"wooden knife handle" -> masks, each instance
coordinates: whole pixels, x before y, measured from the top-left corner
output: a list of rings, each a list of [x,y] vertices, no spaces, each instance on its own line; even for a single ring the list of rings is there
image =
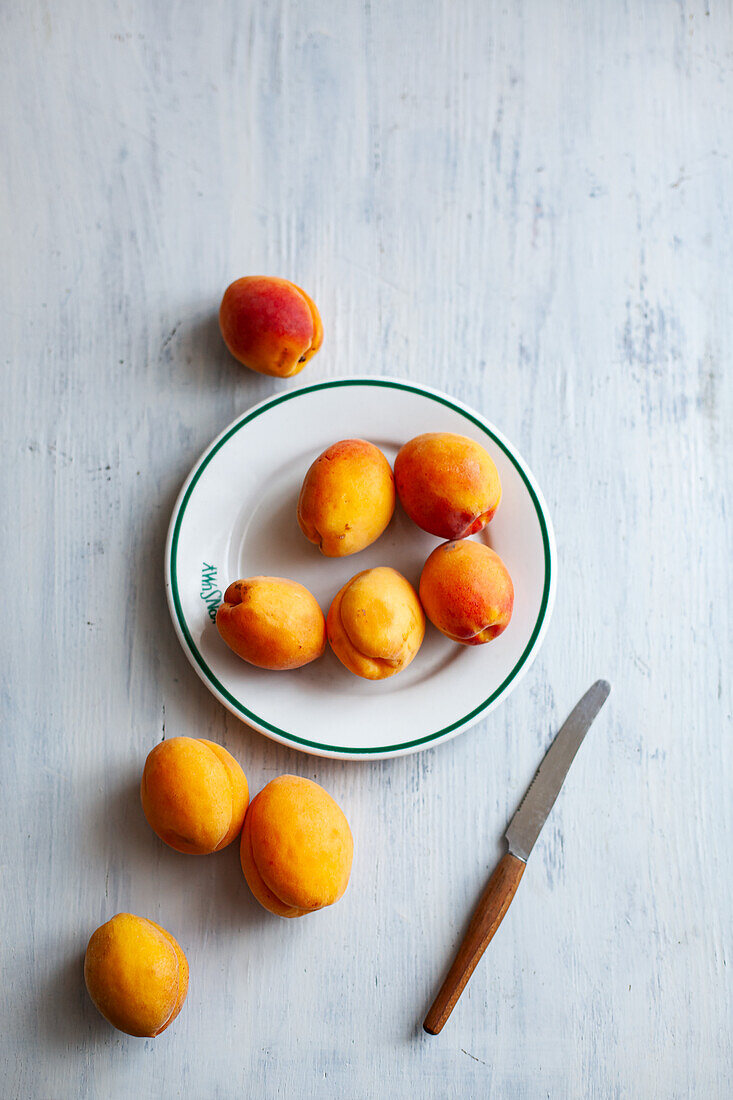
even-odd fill
[[[424,1031],[436,1036],[443,1028],[481,957],[502,921],[514,896],[526,866],[525,862],[508,852],[497,865],[476,907],[467,932],[444,982],[424,1021]]]

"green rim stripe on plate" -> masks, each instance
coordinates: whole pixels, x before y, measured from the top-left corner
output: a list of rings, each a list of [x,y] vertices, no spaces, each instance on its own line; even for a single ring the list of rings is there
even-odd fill
[[[170,568],[172,595],[178,621],[190,651],[199,667],[218,692],[241,714],[288,741],[326,751],[357,755],[395,751],[414,747],[440,738],[464,725],[483,711],[501,694],[521,670],[533,648],[543,623],[551,586],[551,560],[548,530],[536,493],[525,472],[503,442],[483,423],[469,412],[444,396],[410,384],[387,379],[344,379],[317,383],[275,397],[238,421],[204,457],[192,478],[179,507],[171,543]],[[461,718],[435,732],[410,741],[375,747],[353,747],[325,744],[302,738],[269,722],[248,709],[233,696],[210,669],[194,642],[184,616],[180,599],[177,574],[177,556],[179,536],[185,510],[198,480],[211,459],[232,436],[255,418],[282,403],[319,390],[357,385],[400,389],[428,398],[449,408],[473,423],[503,451],[520,475],[529,493],[537,514],[542,536],[545,565],[544,589],[538,616],[527,646],[512,670],[502,683],[487,699]]]

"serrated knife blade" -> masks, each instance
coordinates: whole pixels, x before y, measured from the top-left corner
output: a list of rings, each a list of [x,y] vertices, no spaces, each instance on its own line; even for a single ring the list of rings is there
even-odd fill
[[[598,680],[588,690],[576,705],[555,737],[546,753],[505,833],[510,852],[526,862],[559,793],[571,764],[588,730],[609,695],[610,685],[606,680]]]

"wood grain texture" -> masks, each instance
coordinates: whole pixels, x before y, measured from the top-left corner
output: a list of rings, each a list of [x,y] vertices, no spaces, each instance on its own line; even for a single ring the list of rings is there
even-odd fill
[[[733,120],[733,7],[717,0],[459,2],[283,0],[209,4],[32,0],[3,6],[0,40],[3,429],[0,549],[6,579],[2,661],[2,1004],[0,1094],[10,1098],[447,1097],[730,1097],[733,1068],[730,984],[733,862],[730,557]],[[539,478],[555,521],[561,574],[554,620],[539,660],[508,703],[454,742],[393,762],[322,762],[279,747],[250,731],[213,700],[187,664],[169,623],[162,584],[162,545],[173,501],[189,466],[212,437],[248,405],[291,384],[245,373],[223,348],[215,320],[220,294],[232,277],[259,272],[289,277],[312,294],[325,320],[325,345],[299,380],[388,372],[439,386],[480,409],[516,443]],[[241,760],[254,791],[283,770],[318,779],[346,809],[357,843],[352,883],[338,906],[295,923],[274,920],[249,897],[233,849],[202,860],[171,853],[146,826],[136,793],[143,760],[157,739],[183,732],[221,742]],[[612,679],[615,694],[584,744],[493,945],[439,1039],[422,1035],[421,1018],[500,850],[499,837],[560,720],[597,675]],[[81,956],[92,928],[122,908],[153,917],[178,937],[192,964],[189,999],[174,1027],[158,1040],[136,1041],[111,1031],[83,991]]]
[[[429,1009],[423,1025],[425,1031],[432,1035],[440,1034],[476,967],[507,912],[521,880],[526,864],[508,851],[498,863],[473,913],[469,926],[435,1000]]]

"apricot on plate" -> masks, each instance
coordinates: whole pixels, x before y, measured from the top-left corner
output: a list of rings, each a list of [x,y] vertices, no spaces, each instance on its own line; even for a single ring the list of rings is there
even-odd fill
[[[117,1029],[131,1035],[141,1037],[155,1037],[167,1028],[180,1012],[187,994],[189,970],[185,954],[173,936],[154,921],[125,913],[119,913],[97,929],[91,936],[85,953],[84,976],[90,997],[101,1014]]]
[[[216,625],[223,640],[239,657],[260,668],[275,670],[293,669],[305,665],[322,655],[326,642],[325,619],[315,597],[302,584],[285,578],[256,576],[246,579],[238,580],[229,585],[216,615]]]
[[[493,517],[501,498],[501,485],[497,469],[486,449],[468,437],[451,433],[432,432],[419,435],[405,444],[396,457],[394,470],[397,493],[408,516],[421,528],[432,534],[445,539],[459,539],[480,531]]]
[[[254,371],[279,377],[291,377],[299,373],[321,346],[323,338],[322,322],[314,301],[299,287],[286,279],[264,276],[248,276],[234,281],[226,289],[219,309],[219,323],[224,341],[235,358]]]
[[[191,854],[206,854],[219,851],[235,840],[241,831],[249,799],[248,783],[242,768],[226,749],[210,741],[182,736],[168,739],[155,746],[146,759],[141,782],[141,798],[144,813],[151,827],[164,842],[180,852]]]
[[[470,540],[460,540],[445,543],[437,547],[427,559],[420,578],[419,595],[426,615],[439,630],[453,640],[468,645],[483,644],[498,636],[506,629],[512,615],[514,595],[513,583],[506,567],[500,557],[485,544]]]
[[[281,917],[298,917],[332,904],[342,896],[348,883],[353,857],[353,838],[346,818],[337,803],[321,786],[307,779],[284,774],[268,783],[253,800],[246,814],[240,849],[242,870],[255,898],[267,909]]]
[[[417,594],[405,577],[391,567],[376,567],[357,574],[343,586],[333,599],[327,618],[327,634],[332,650],[346,668],[365,679],[375,680],[387,678],[406,668],[416,655],[424,639],[425,619]]]
[[[372,543],[383,533],[393,515],[395,503],[394,479],[389,462],[378,447],[363,439],[345,439],[330,446],[315,460],[307,472],[299,496],[297,511],[298,522],[305,536],[328,557],[341,557],[356,553]]]

